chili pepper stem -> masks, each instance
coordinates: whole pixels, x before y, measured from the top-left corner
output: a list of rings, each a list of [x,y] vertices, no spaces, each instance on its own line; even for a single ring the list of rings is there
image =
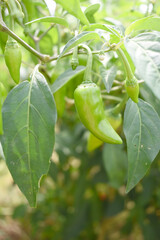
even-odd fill
[[[88,81],[92,82],[92,52],[90,48],[86,45],[85,44],[81,44],[80,47],[82,47],[86,49],[88,53],[88,57],[86,69],[84,75],[84,81]]]
[[[79,64],[78,55],[78,46],[76,46],[75,48],[74,46],[73,53],[71,61],[71,65],[73,70],[75,70]],[[75,36],[79,35],[78,34],[78,30],[75,31]]]
[[[118,114],[123,110],[128,99],[128,94],[125,94],[124,97],[120,103],[115,106],[112,110],[112,113],[117,114]]]
[[[135,76],[134,75],[131,68],[129,63],[122,49],[120,48],[118,48],[117,51],[118,54],[121,58],[125,68],[127,79],[131,79]]]

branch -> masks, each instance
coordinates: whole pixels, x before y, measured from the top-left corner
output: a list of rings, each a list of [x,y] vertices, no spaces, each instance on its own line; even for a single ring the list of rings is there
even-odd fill
[[[43,62],[47,62],[50,57],[49,55],[44,55],[40,53],[33,48],[24,41],[19,37],[12,31],[10,30],[2,20],[1,18],[0,21],[0,31],[6,32],[6,33],[18,42],[25,48],[30,52],[40,59]]]
[[[53,57],[49,57],[51,58],[46,62],[50,62],[58,59],[59,57],[59,55]],[[73,54],[73,51],[71,51],[65,54],[60,58],[63,58],[69,56]],[[92,54],[100,54],[101,52],[101,50],[95,50],[97,51],[92,51]],[[111,47],[110,47],[106,49],[102,52],[108,52],[114,49]],[[86,52],[81,50],[78,50],[78,54],[86,54]]]
[[[52,56],[52,57],[48,55],[42,54],[33,48],[23,40],[19,37],[12,31],[8,28],[1,18],[0,19],[0,31],[6,32],[6,33],[18,42],[26,49],[34,55],[40,60],[44,63],[48,63],[57,60],[59,57],[59,55],[55,56]],[[63,58],[69,56],[73,54],[73,50],[67,53],[62,56]],[[106,48],[108,49],[103,50],[104,53],[113,50],[113,48],[111,47]],[[98,51],[92,51],[92,54],[100,54],[101,52],[101,50],[96,50]],[[78,50],[78,54],[85,54],[87,53],[81,50]]]

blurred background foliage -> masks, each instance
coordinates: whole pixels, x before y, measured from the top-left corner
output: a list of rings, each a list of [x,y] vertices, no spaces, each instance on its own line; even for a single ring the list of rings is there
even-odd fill
[[[51,166],[48,175],[42,179],[40,191],[38,195],[38,203],[37,208],[30,208],[18,188],[14,183],[8,171],[3,158],[3,154],[1,148],[0,173],[0,240],[45,240],[49,239],[60,240],[124,240],[160,240],[160,234],[159,228],[160,224],[160,153],[156,158],[151,169],[144,178],[129,194],[125,195],[125,187],[127,175],[127,162],[126,143],[120,146],[105,144],[93,152],[88,153],[86,148],[88,133],[79,120],[73,102],[73,92],[77,85],[81,83],[83,77],[83,73],[75,77],[56,93],[55,97],[58,113],[58,119],[56,129],[56,142],[51,161]],[[81,0],[82,11],[91,4],[100,3],[100,7],[99,11],[95,13],[93,21],[112,24],[118,26],[123,31],[132,21],[151,14],[160,14],[160,0],[89,0]],[[54,55],[58,54],[66,42],[72,38],[76,27],[76,19],[72,16],[63,11],[59,4],[55,11],[56,16],[63,16],[71,23],[69,28],[59,27],[54,28],[46,34],[44,38],[40,41],[39,50],[43,53]],[[114,65],[117,68],[116,79],[122,81],[126,78],[122,65],[116,55],[112,53],[107,53],[100,59],[95,55],[93,62],[93,78],[95,82],[100,82],[102,89],[104,88],[100,71],[101,61],[102,59],[107,69]],[[71,57],[66,57],[58,62],[54,62],[45,65],[40,69],[51,86],[57,77],[69,68]],[[15,32],[32,46],[36,48],[36,43],[29,37],[29,32],[35,35],[39,36],[51,25],[42,24],[32,25],[31,29],[21,27],[17,24],[15,27]],[[22,48],[23,54],[23,61],[21,71],[21,81],[27,79],[38,60],[32,55]],[[28,16],[30,20],[50,14],[44,2],[39,0],[33,0],[32,10]],[[0,78],[9,92],[15,86],[4,63],[3,53],[1,50],[0,61]],[[141,97],[151,103],[160,115],[160,104],[150,92],[144,84],[142,84],[141,91]],[[105,102],[107,108],[111,108],[117,103],[113,93],[113,99],[106,98]],[[80,65],[86,65],[87,58],[83,53],[79,57]],[[99,49],[99,43],[91,43],[92,49]],[[118,130],[123,138],[122,125]],[[121,97],[121,91],[117,91],[116,96]],[[26,0],[21,2],[25,4]]]

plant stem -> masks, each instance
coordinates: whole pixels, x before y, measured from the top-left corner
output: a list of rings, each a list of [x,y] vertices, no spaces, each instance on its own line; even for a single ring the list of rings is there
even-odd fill
[[[2,19],[1,14],[1,10],[0,13],[0,31],[6,32],[6,33],[18,42],[26,49],[34,55],[43,62],[46,63],[48,63],[57,60],[59,57],[59,55],[50,57],[52,56],[41,54],[41,53],[37,51],[24,41],[19,37],[12,31],[8,28]],[[73,51],[70,51],[62,56],[62,58],[69,56],[73,54]],[[91,54],[100,54],[101,52],[101,50],[92,51],[92,53],[90,49]],[[104,52],[108,52],[113,50],[113,48],[112,47],[108,47],[108,48],[104,50]],[[78,50],[78,54],[85,54],[87,53],[80,50]],[[32,36],[31,36],[34,41],[36,41],[34,37]],[[89,48],[88,46],[84,47],[84,45],[82,46],[85,48]]]
[[[134,75],[131,68],[129,63],[122,49],[120,48],[118,48],[117,51],[118,54],[121,58],[124,65],[124,66],[126,73],[127,79],[131,79],[135,76]]]
[[[112,109],[112,113],[117,114],[121,112],[123,110],[128,99],[128,94],[125,94],[124,97],[120,103],[116,105],[117,106]]]
[[[34,49],[19,37],[12,31],[8,28],[2,20],[0,20],[0,31],[4,31],[5,32],[14,39],[18,42],[25,48],[30,52],[40,59],[42,62],[46,62],[49,58],[49,56],[48,55],[44,55],[40,53]]]
[[[75,70],[79,64],[78,55],[78,46],[76,46],[75,48],[74,46],[73,53],[71,61],[71,65],[73,70]],[[75,37],[78,35],[78,31],[76,29],[75,33]]]
[[[51,24],[51,26],[37,38],[39,42],[52,28],[57,24]]]
[[[116,87],[112,87],[110,91],[111,92],[117,91],[121,89],[123,87],[121,86],[114,86]],[[107,90],[102,90],[101,93],[108,93]]]
[[[59,55],[56,56],[52,57],[54,56],[50,57],[50,59],[46,62],[49,62],[57,60],[59,57]],[[63,58],[69,56],[73,54],[73,51],[71,51],[65,54],[60,58]],[[101,50],[95,50],[97,51],[92,51],[92,54],[97,54],[101,53]],[[104,50],[104,52],[108,52],[114,50],[111,48],[106,48],[108,49]],[[78,49],[78,54],[86,54],[86,52],[79,50]]]
[[[90,48],[86,45],[84,44],[83,44],[79,45],[79,46],[86,49],[88,53],[88,57],[87,64],[84,75],[84,81],[92,81],[92,52]]]

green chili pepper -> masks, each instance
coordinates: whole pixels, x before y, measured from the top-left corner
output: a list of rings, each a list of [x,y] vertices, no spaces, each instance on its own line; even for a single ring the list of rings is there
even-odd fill
[[[66,91],[66,87],[64,84],[64,86],[54,93],[54,97],[56,105],[57,113],[58,113],[58,117],[62,117],[64,113],[65,109],[65,99]]]
[[[107,110],[105,111],[106,117],[115,131],[119,128],[122,123],[122,115],[121,113],[117,114],[112,113],[112,108],[111,110]],[[96,137],[91,133],[90,132],[87,140],[87,149],[89,152],[93,151],[99,147],[103,144],[103,141],[102,141]]]
[[[15,40],[11,39],[9,39],[6,44],[5,49],[4,55],[6,64],[10,73],[11,76],[14,81],[18,84],[20,79],[20,71],[21,61],[22,57],[21,50],[18,44]]]
[[[75,70],[79,64],[78,57],[78,52],[77,54],[78,48],[79,47],[75,47],[73,51],[73,54],[71,62],[72,69]]]
[[[128,61],[126,56],[121,48],[117,49],[117,52],[121,58],[124,65],[124,66],[126,73],[126,77],[125,86],[128,96],[136,103],[138,103],[139,87],[138,81],[137,80],[133,73],[130,65]]]
[[[94,83],[90,82],[83,82],[82,84],[77,87],[74,93],[75,105],[81,121],[88,130],[94,135],[101,140],[108,143],[115,144],[121,144],[122,142],[121,138],[119,136],[112,127],[108,120],[107,120],[104,109],[99,87]]]
[[[136,103],[138,103],[139,87],[138,81],[137,81],[136,77],[133,76],[131,79],[127,79],[125,83],[125,87],[129,97]]]

